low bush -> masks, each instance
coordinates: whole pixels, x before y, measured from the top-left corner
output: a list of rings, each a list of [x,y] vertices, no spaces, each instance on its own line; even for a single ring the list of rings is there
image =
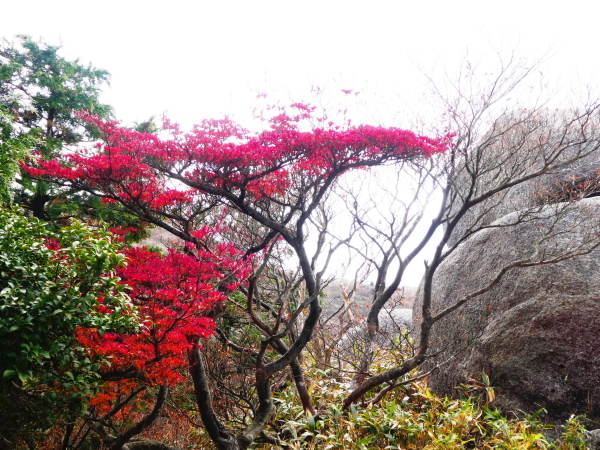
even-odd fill
[[[312,381],[310,390],[320,413],[315,417],[304,414],[292,388],[279,393],[276,401],[278,405],[277,420],[270,425],[269,434],[278,438],[279,444],[266,443],[256,445],[255,449],[284,450],[328,450],[332,449],[357,450],[433,450],[494,449],[517,450],[533,449],[586,450],[585,438],[584,417],[572,417],[558,432],[553,425],[544,424],[544,410],[520,417],[508,417],[493,407],[494,391],[484,375],[481,382],[474,380],[463,390],[465,394],[461,399],[440,398],[427,389],[425,380],[392,389],[382,401],[365,406],[353,405],[349,411],[342,411],[339,406],[350,389],[351,374],[346,375],[315,369],[307,369],[307,375]],[[558,440],[547,437],[562,432]]]

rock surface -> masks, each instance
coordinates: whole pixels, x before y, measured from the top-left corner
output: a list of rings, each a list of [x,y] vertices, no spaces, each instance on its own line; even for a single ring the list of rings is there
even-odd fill
[[[500,190],[493,195],[471,207],[459,221],[448,242],[449,247],[457,243],[472,231],[489,224],[512,212],[543,205],[579,199],[600,193],[600,163],[596,139],[584,140],[578,138],[578,117],[568,110],[550,110],[542,108],[536,111],[521,110],[508,112],[497,120],[474,147],[468,152],[464,152],[452,178],[451,209],[455,213],[467,198],[471,200],[491,191]],[[516,179],[522,179],[522,182],[508,188]]]
[[[434,326],[431,338],[431,351],[440,353],[434,363],[446,363],[430,378],[430,387],[439,394],[457,394],[456,387],[470,378],[479,379],[480,372],[486,373],[497,390],[496,405],[504,410],[533,412],[543,407],[548,410],[550,420],[558,422],[567,419],[570,414],[585,414],[596,420],[600,419],[600,249],[590,253],[555,263],[510,269],[495,287],[444,318]],[[597,236],[600,199],[596,197],[569,204],[548,205],[536,211],[542,218],[502,228],[523,216],[523,212],[510,213],[492,224],[496,227],[480,231],[459,246],[439,268],[434,278],[433,299],[433,314],[438,313],[466,295],[486,286],[502,268],[517,260],[525,259],[537,251],[550,259],[557,257],[567,248],[574,249]],[[418,324],[422,299],[418,291],[414,309],[414,323]],[[553,238],[544,239],[552,229]]]
[[[587,444],[589,448],[589,450],[600,450],[600,429],[594,429],[596,430],[589,431],[588,434]]]
[[[596,162],[591,162],[585,159],[569,165],[557,173],[547,174],[517,185],[471,208],[458,223],[447,245],[453,245],[472,228],[484,227],[510,213],[547,204],[576,200],[586,197],[598,196],[600,192],[600,165]],[[458,189],[467,189],[467,182],[457,179]]]

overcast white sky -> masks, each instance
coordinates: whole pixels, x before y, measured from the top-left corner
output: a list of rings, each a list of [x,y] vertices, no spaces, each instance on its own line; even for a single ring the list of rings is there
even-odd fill
[[[486,1],[482,0],[391,1],[311,0],[298,1],[272,0],[172,0],[168,1],[106,0],[99,2],[80,0],[3,0],[0,8],[2,36],[9,38],[17,34],[28,34],[63,46],[62,55],[80,59],[112,73],[112,81],[102,100],[114,106],[117,117],[127,123],[166,113],[174,120],[188,126],[204,118],[227,114],[241,116],[254,107],[254,91],[279,92],[288,91],[298,98],[314,84],[338,93],[341,88],[366,91],[365,101],[378,102],[368,93],[376,93],[381,98],[394,99],[417,89],[414,60],[426,67],[438,64],[458,65],[467,51],[472,55],[490,50],[489,41],[497,48],[518,47],[519,51],[534,58],[552,48],[554,54],[545,68],[565,86],[580,77],[586,80],[600,79],[599,36],[597,30],[597,13],[591,1],[556,2],[523,0]]]
[[[475,52],[490,40],[496,45],[512,46],[518,44],[521,51],[535,56],[554,46],[556,54],[549,65],[572,77],[575,69],[589,79],[599,72],[597,53],[599,41],[593,2],[574,0],[569,2],[457,0],[450,1],[386,0],[355,1],[321,0],[288,1],[284,0],[173,0],[169,1],[107,0],[96,2],[81,0],[4,0],[0,9],[2,17],[1,33],[5,38],[21,33],[42,37],[51,43],[63,43],[63,55],[89,62],[112,73],[111,88],[106,92],[105,100],[114,106],[118,117],[127,122],[166,112],[175,120],[187,125],[202,119],[253,107],[253,90],[304,92],[311,85],[330,86],[337,80],[335,87],[373,91],[390,96],[414,88],[412,59],[428,66],[441,58],[459,61],[466,51]]]

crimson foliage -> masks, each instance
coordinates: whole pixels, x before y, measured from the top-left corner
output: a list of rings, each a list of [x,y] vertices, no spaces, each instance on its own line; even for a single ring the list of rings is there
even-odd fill
[[[162,139],[152,134],[141,133],[122,127],[116,121],[104,121],[95,116],[83,116],[101,131],[106,143],[97,145],[97,152],[82,150],[66,156],[65,160],[38,161],[38,168],[28,168],[30,174],[57,177],[62,183],[80,185],[101,195],[107,202],[116,201],[141,205],[157,210],[184,205],[195,205],[206,194],[218,195],[230,200],[234,197],[246,201],[265,199],[284,199],[290,192],[310,190],[326,180],[337,177],[349,169],[378,165],[419,156],[428,156],[447,149],[449,136],[437,139],[420,136],[406,130],[363,125],[344,129],[337,127],[304,129],[311,116],[312,107],[295,103],[294,108],[300,112],[294,115],[281,114],[271,118],[269,130],[258,133],[252,133],[228,119],[204,121],[188,133],[183,133],[178,126],[166,120],[164,126],[170,135],[168,139]]]
[[[176,124],[164,120],[164,137],[123,128],[116,121],[105,121],[90,115],[82,115],[99,130],[104,139],[95,149],[78,151],[58,159],[37,161],[36,166],[27,168],[30,174],[52,179],[61,184],[88,191],[108,202],[118,202],[130,213],[143,220],[159,226],[186,242],[183,253],[171,252],[164,257],[142,250],[129,250],[130,265],[120,273],[132,290],[132,297],[147,320],[144,332],[134,335],[80,333],[80,339],[99,355],[113,357],[113,365],[104,378],[118,384],[107,384],[104,395],[96,398],[99,413],[113,415],[115,401],[124,409],[123,393],[137,393],[141,387],[162,384],[153,411],[143,422],[145,426],[157,413],[166,395],[166,386],[179,383],[186,353],[190,353],[196,396],[205,426],[219,448],[247,447],[263,428],[273,412],[269,379],[291,363],[301,381],[301,370],[294,361],[310,339],[319,315],[318,294],[321,289],[320,280],[306,248],[307,221],[324,200],[338,178],[350,170],[401,162],[445,151],[452,136],[433,139],[404,130],[363,125],[338,127],[313,116],[314,109],[304,104],[295,104],[270,118],[268,130],[254,133],[229,120],[206,120],[185,134]],[[212,305],[225,299],[225,294],[242,286],[247,277],[251,283],[244,289],[249,322],[271,337],[263,340],[256,358],[256,391],[260,401],[251,425],[236,439],[219,424],[209,399],[202,358],[194,349],[196,338],[211,334],[214,324],[204,316]],[[262,257],[269,258],[268,247],[278,238],[283,239],[297,256],[308,298],[298,301],[309,307],[300,332],[285,345],[279,337],[281,323],[299,316],[278,314],[274,326],[267,326],[253,311],[253,296],[263,264]],[[202,224],[234,223],[239,217],[249,218],[243,230],[225,230],[219,235]],[[270,363],[264,353],[270,344],[279,354]],[[238,250],[226,243],[231,239],[247,243]],[[122,440],[140,431],[142,426],[129,431]],[[256,258],[256,268],[251,266],[252,255]]]
[[[241,253],[232,245],[215,241],[218,229],[205,227],[192,233],[199,239],[197,245],[187,243],[184,254],[171,248],[165,256],[142,248],[133,248],[123,251],[129,262],[116,273],[130,289],[129,295],[143,320],[141,331],[137,333],[99,333],[95,330],[79,329],[78,340],[85,345],[93,355],[109,361],[104,368],[105,383],[101,394],[96,396],[91,403],[98,413],[108,413],[123,395],[128,395],[143,387],[166,385],[172,387],[184,381],[189,352],[196,344],[199,338],[207,338],[214,332],[215,322],[206,316],[208,311],[216,307],[226,299],[226,293],[236,290],[247,277],[252,267],[250,259],[241,259]],[[111,312],[110,308],[100,305],[100,311]]]

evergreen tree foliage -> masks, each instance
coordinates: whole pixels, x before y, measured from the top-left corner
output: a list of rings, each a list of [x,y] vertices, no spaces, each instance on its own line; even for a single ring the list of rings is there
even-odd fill
[[[58,404],[65,406],[62,413],[76,407],[99,386],[102,359],[92,359],[76,339],[78,333],[90,328],[100,332],[134,330],[138,321],[129,300],[113,271],[124,261],[106,233],[100,234],[77,222],[54,232],[47,225],[35,219],[28,219],[11,210],[1,209],[0,214],[0,340],[2,344],[0,351],[0,447],[48,425],[59,412]]]
[[[37,42],[28,36],[17,36],[15,43],[7,40],[0,43],[0,161],[2,165],[0,172],[0,197],[6,201],[13,197],[9,187],[16,176],[20,185],[16,189],[15,200],[24,205],[38,218],[48,219],[51,215],[58,216],[64,202],[53,202],[51,206],[60,211],[47,212],[47,204],[64,193],[58,188],[24,174],[17,178],[18,167],[16,161],[23,158],[30,151],[38,152],[45,157],[58,157],[65,147],[74,145],[97,137],[93,129],[78,117],[77,111],[83,110],[92,112],[102,117],[108,117],[112,109],[99,101],[102,86],[108,83],[109,75],[107,71],[66,59],[59,55],[60,47],[50,45],[42,41]]]

